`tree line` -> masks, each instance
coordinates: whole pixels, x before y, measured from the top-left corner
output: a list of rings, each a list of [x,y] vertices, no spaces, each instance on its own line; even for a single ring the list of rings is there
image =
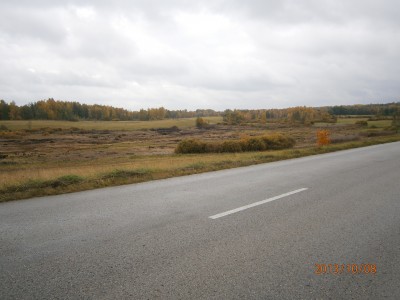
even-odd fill
[[[114,120],[119,120],[123,121],[136,120],[141,121],[183,118],[218,116],[222,113],[209,109],[199,109],[195,111],[181,110],[168,110],[162,107],[158,108],[141,109],[140,111],[132,111],[121,108],[117,108],[105,105],[93,105],[83,104],[76,102],[60,101],[51,98],[20,106],[13,102],[8,103],[0,99],[0,120],[66,120],[70,121],[87,120],[109,121]]]
[[[320,107],[309,107],[303,106],[280,109],[241,110],[226,110],[223,114],[224,122],[231,124],[249,123],[250,122],[261,123],[279,121],[306,124],[311,124],[317,122],[336,122],[337,116],[345,116],[354,115],[358,116],[362,115],[391,117],[400,116],[400,102],[395,103],[379,104],[353,105],[348,105]]]
[[[363,115],[386,116],[392,116],[397,114],[400,109],[400,102],[391,102],[393,103],[381,104],[377,104],[355,105],[350,105],[330,106],[325,108],[328,112],[334,115]]]
[[[311,124],[315,122],[335,122],[336,120],[335,116],[329,113],[326,109],[322,109],[307,107],[296,107],[281,109],[248,110],[226,110],[223,115],[224,121],[229,124],[239,124],[245,122],[264,123],[268,122],[281,121],[304,124]]]
[[[400,112],[400,102],[395,103],[379,104],[355,105],[319,107],[315,108],[302,106],[289,108],[279,109],[237,110],[226,110],[222,112],[215,111],[211,109],[199,109],[194,111],[182,110],[168,110],[163,107],[143,109],[135,111],[104,105],[96,105],[82,104],[78,102],[72,102],[50,99],[35,102],[20,106],[16,105],[13,101],[8,103],[4,100],[0,100],[0,120],[66,120],[70,121],[87,120],[97,120],[106,121],[115,120],[128,121],[132,120],[143,121],[169,119],[201,117],[222,116],[225,123],[230,124],[253,123],[279,122],[284,121],[305,124],[311,124],[315,122],[335,122],[338,115],[352,115],[399,116]]]

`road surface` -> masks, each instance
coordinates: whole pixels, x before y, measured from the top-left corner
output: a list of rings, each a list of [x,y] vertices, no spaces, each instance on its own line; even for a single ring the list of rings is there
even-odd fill
[[[0,204],[0,299],[248,299],[400,299],[400,142],[321,155],[190,176],[70,194],[10,202]],[[322,267],[315,264],[327,265],[325,274],[318,274]]]

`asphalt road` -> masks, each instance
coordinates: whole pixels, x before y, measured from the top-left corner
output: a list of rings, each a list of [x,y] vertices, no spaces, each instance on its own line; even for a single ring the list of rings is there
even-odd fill
[[[400,143],[387,144],[242,168],[85,192],[4,203],[0,205],[0,299],[267,299],[400,299]],[[334,268],[318,276],[316,264],[338,264],[340,273]],[[352,264],[357,264],[361,273],[353,274]]]

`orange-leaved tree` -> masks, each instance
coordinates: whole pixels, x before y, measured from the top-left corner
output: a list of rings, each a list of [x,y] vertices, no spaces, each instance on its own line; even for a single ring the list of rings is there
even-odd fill
[[[321,130],[317,131],[317,144],[318,146],[322,146],[329,145],[331,141],[330,138],[330,132],[327,130]]]

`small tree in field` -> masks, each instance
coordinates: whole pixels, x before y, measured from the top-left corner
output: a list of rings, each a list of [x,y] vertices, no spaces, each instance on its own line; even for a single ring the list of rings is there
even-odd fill
[[[331,143],[330,136],[330,132],[327,130],[319,130],[317,133],[317,145],[321,147],[322,146],[329,145]]]
[[[199,128],[203,128],[207,127],[208,123],[202,118],[201,117],[197,117],[196,122],[196,127]]]

